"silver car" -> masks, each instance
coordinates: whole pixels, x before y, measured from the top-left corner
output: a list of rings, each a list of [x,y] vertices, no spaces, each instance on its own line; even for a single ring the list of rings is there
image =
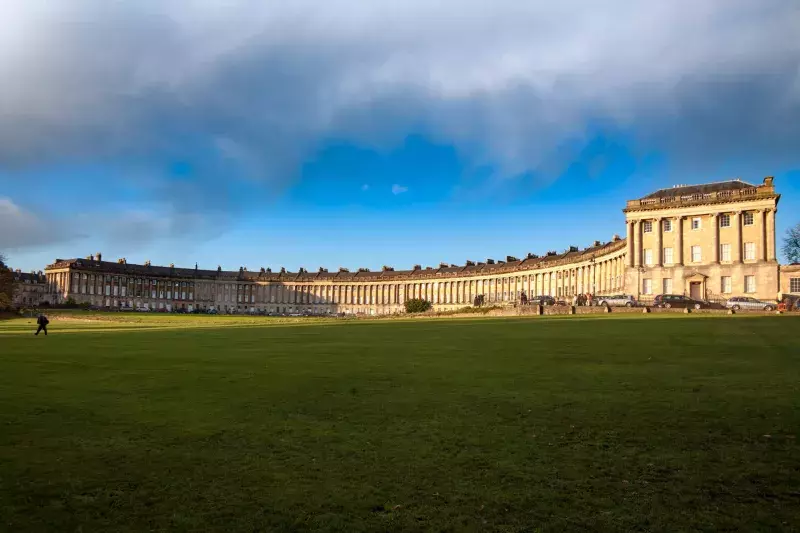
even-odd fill
[[[607,306],[612,307],[617,306],[634,307],[637,303],[634,297],[630,295],[613,295],[611,296],[600,296],[596,297],[599,306]]]
[[[773,311],[777,308],[777,304],[775,302],[763,300],[759,300],[751,297],[734,297],[727,300],[725,307],[734,310],[745,309],[755,309],[767,311]]]

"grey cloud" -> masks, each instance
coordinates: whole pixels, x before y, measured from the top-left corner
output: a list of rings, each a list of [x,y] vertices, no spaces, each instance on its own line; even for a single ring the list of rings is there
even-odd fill
[[[0,245],[0,250],[11,250],[26,247],[34,247],[48,245],[82,237],[81,233],[56,221],[19,206],[9,198],[0,197]]]
[[[272,1],[258,2],[173,1],[106,2],[99,0],[76,0],[56,7],[33,1],[6,9],[11,33],[0,37],[0,90],[0,167],[17,168],[53,161],[127,158],[145,165],[193,156],[200,146],[211,154],[200,174],[199,191],[211,189],[216,202],[221,180],[254,179],[280,187],[293,178],[300,164],[325,139],[344,139],[385,149],[410,131],[419,131],[441,141],[454,143],[471,164],[496,166],[505,175],[528,173],[549,180],[567,165],[573,152],[563,146],[588,140],[597,124],[632,134],[638,149],[668,151],[676,162],[706,171],[748,152],[752,166],[796,162],[800,116],[800,40],[786,37],[800,34],[800,13],[792,1],[713,0],[706,2],[589,2],[525,3],[514,0],[441,2]]]

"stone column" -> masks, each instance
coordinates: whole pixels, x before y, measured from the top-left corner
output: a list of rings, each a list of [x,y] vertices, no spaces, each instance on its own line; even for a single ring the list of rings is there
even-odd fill
[[[732,259],[734,263],[742,263],[743,261],[742,225],[743,219],[743,211],[737,211],[734,215],[734,243],[732,243],[733,252]]]
[[[634,261],[634,245],[635,225],[634,221],[628,221],[627,224],[627,237],[626,248],[627,262],[629,267],[635,266]]]
[[[642,252],[642,234],[641,236],[642,226],[641,221],[637,220],[633,222],[634,226],[634,244],[633,248],[634,256],[633,266],[637,267],[641,266]]]
[[[719,227],[719,221],[718,214],[714,213],[716,214],[711,215],[712,233],[712,253],[713,263],[718,264],[720,259]]]
[[[662,218],[658,217],[660,218],[656,218],[654,222],[657,227],[656,230],[656,239],[655,262],[655,266],[659,267],[663,266],[663,238],[662,234],[663,230],[663,225]]]
[[[767,210],[761,210],[760,213],[760,237],[759,258],[763,261],[767,261]]]
[[[683,217],[681,216],[675,217],[676,244],[676,248],[674,256],[674,261],[676,265],[684,265],[683,252],[683,223],[682,225]]]
[[[767,261],[776,261],[776,247],[775,224],[775,220],[776,210],[772,209],[768,209],[766,214],[767,224],[766,230],[767,236]]]

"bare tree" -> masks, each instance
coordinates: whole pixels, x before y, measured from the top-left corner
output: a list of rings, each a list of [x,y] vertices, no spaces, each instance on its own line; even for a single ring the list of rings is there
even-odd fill
[[[796,263],[800,262],[800,223],[799,223],[793,227],[788,229],[784,238],[783,248],[783,252],[787,259],[791,263]]]

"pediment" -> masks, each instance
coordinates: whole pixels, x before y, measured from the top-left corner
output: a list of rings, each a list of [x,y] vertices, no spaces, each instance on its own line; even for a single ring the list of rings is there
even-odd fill
[[[701,282],[708,278],[708,276],[696,271],[693,272],[688,274],[684,276],[684,280],[685,279],[689,281],[697,281]]]

